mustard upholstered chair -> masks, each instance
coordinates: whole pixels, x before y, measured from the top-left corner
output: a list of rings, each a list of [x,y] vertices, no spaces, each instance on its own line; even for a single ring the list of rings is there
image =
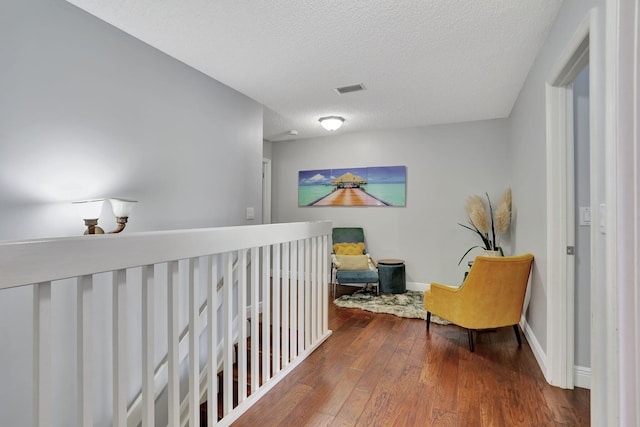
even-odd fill
[[[426,327],[429,331],[431,313],[436,315],[468,330],[468,335],[470,351],[474,352],[473,330],[513,326],[519,346],[521,342],[518,326],[521,316],[529,276],[534,257],[530,254],[520,256],[500,257],[490,257],[480,256],[476,257],[468,275],[461,287],[452,287],[432,282],[430,290],[424,292],[424,307],[427,312]]]

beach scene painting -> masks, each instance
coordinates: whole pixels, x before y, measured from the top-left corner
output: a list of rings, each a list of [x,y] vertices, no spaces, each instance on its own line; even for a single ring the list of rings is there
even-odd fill
[[[298,206],[385,206],[404,207],[406,203],[406,166],[382,166],[378,167],[325,169],[299,171],[298,184]]]

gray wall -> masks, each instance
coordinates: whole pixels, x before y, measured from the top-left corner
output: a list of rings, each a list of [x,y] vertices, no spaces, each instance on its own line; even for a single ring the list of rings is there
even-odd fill
[[[273,222],[330,219],[337,226],[364,226],[370,252],[377,258],[405,258],[408,282],[459,284],[463,277],[466,263],[459,267],[456,263],[468,248],[482,242],[456,223],[466,221],[465,202],[470,195],[489,193],[495,204],[510,185],[509,166],[508,120],[487,121],[363,133],[347,133],[329,137],[272,143],[273,172]],[[407,166],[406,207],[298,207],[297,194],[298,171],[303,170],[350,167],[391,166],[402,165]],[[503,242],[509,254],[509,236]],[[471,255],[482,253],[478,250]]]
[[[513,242],[515,250],[519,252],[532,252],[536,257],[532,274],[532,285],[530,289],[530,301],[526,315],[527,321],[543,351],[547,352],[547,286],[559,286],[559,283],[547,283],[547,233],[546,214],[547,205],[546,196],[546,129],[545,84],[563,51],[591,8],[598,7],[598,24],[602,32],[604,25],[604,0],[564,0],[555,22],[531,69],[510,116],[510,138],[512,156],[510,163],[513,183],[516,224],[514,230]],[[595,83],[600,88],[604,88],[603,70],[604,58],[591,58],[591,71],[595,69],[600,80]],[[604,111],[596,109],[598,123],[604,123]],[[603,33],[593,43],[603,44]],[[599,185],[604,190],[603,180]],[[604,154],[600,157],[604,162]]]
[[[69,200],[115,196],[134,198],[140,201],[132,215],[129,227],[133,231],[260,223],[261,211],[262,105],[215,81],[61,0],[6,0],[1,3],[0,66],[0,211],[4,215],[0,225],[0,240],[78,234],[84,228]],[[255,206],[257,219],[248,223],[244,218],[246,206]]]
[[[126,232],[261,223],[262,106],[235,91],[174,60],[62,0],[3,0],[0,4],[0,219],[0,240],[79,235],[85,227],[69,202],[76,199],[116,196],[139,199]],[[0,292],[0,426],[31,425],[31,290],[26,288]],[[73,366],[75,355],[73,286],[53,289],[53,323],[68,333],[53,337],[59,349],[53,356],[55,385],[63,384],[66,392],[54,396],[54,426],[75,426]],[[108,336],[109,291],[96,285],[95,324],[106,329],[95,337]],[[108,406],[110,389],[108,368],[94,381],[98,398]],[[108,347],[96,338],[96,367],[108,366]],[[108,425],[109,407],[96,406],[96,425]],[[107,204],[101,222],[107,230],[115,226]],[[245,208],[255,207],[256,221],[245,221]],[[139,315],[130,307],[132,318]]]

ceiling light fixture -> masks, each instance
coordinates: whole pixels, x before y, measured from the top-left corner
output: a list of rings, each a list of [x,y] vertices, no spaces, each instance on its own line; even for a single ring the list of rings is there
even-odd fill
[[[329,131],[334,131],[340,128],[343,124],[345,120],[343,117],[337,116],[326,116],[328,117],[323,117],[319,119],[321,126],[325,129]]]

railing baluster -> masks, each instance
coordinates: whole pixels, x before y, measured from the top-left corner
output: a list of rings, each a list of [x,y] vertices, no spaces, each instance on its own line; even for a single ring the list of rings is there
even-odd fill
[[[311,243],[310,239],[305,239],[305,251],[304,274],[305,302],[305,351],[309,348],[311,344],[311,302],[312,298],[311,285]]]
[[[199,358],[200,354],[199,347],[199,284],[195,277],[200,277],[193,272],[196,267],[200,271],[199,260],[195,260],[195,266],[193,258],[186,260],[187,276],[187,284],[189,291],[189,324],[188,328],[189,332],[189,376],[188,380],[189,410],[189,418],[191,426],[199,426]]]
[[[328,310],[329,276],[329,264],[330,266],[329,257],[329,243],[328,236],[324,235],[322,238],[322,250],[320,255],[322,262],[321,284],[322,306],[323,315],[322,326],[322,331],[321,335],[324,336],[328,330]]]
[[[315,237],[317,250],[315,261],[314,261],[317,266],[315,284],[315,290],[316,299],[315,297],[316,317],[316,326],[315,343],[323,334],[323,300],[324,302],[323,293],[324,289],[323,272],[323,265],[322,261],[324,252],[323,251],[322,237]]]
[[[272,273],[273,277],[272,284],[272,327],[271,331],[272,353],[272,371],[274,375],[280,371],[280,340],[281,332],[280,327],[281,311],[281,283],[280,279],[281,275],[280,256],[280,244],[272,244],[273,258],[273,264]]]
[[[266,383],[270,377],[270,342],[269,338],[270,332],[270,312],[271,308],[270,304],[271,296],[270,271],[270,246],[266,246],[262,248],[262,333],[262,384]]]
[[[168,345],[167,364],[168,378],[167,382],[168,396],[168,426],[177,426],[180,422],[180,411],[179,354],[179,278],[178,261],[171,261],[167,263],[167,323]]]
[[[51,282],[44,282],[34,285],[33,304],[33,414],[33,425],[36,427],[50,426],[52,424],[51,409],[52,394],[51,377]]]
[[[315,343],[318,336],[318,306],[319,302],[317,288],[318,290],[318,282],[317,278],[318,272],[318,249],[317,238],[313,237],[310,242],[312,250],[311,257],[311,279],[310,283],[311,289],[310,297],[311,311],[311,343]]]
[[[142,427],[153,427],[155,423],[154,402],[155,398],[154,383],[154,291],[153,287],[154,283],[154,270],[152,265],[148,265],[141,268],[142,290],[142,336],[141,340],[142,354]]]
[[[239,251],[237,267],[238,275],[238,302],[237,309],[238,313],[237,318],[238,331],[237,336],[237,347],[238,391],[238,402],[240,403],[247,399],[247,330],[246,326],[247,318],[247,279],[246,275],[247,265],[247,250],[244,249]]]
[[[292,359],[296,358],[298,354],[297,335],[298,331],[297,322],[297,309],[298,305],[297,301],[298,295],[297,291],[298,287],[297,264],[298,250],[297,241],[291,242],[290,257],[290,311],[290,339],[291,357]]]
[[[126,270],[122,269],[111,272],[112,298],[112,332],[113,364],[113,423],[114,427],[126,427],[127,423],[127,388],[126,337]]]
[[[208,338],[207,342],[208,346],[207,381],[208,400],[207,401],[207,426],[214,426],[217,421],[218,415],[218,391],[217,360],[217,317],[218,313],[217,292],[217,282],[218,278],[217,263],[217,258],[209,257],[210,269],[210,280],[207,286],[207,318]]]
[[[260,383],[259,372],[259,328],[260,324],[259,319],[259,294],[260,290],[259,286],[260,282],[259,267],[259,248],[255,247],[251,249],[251,364],[251,390],[252,394],[257,391]]]
[[[289,308],[289,280],[290,276],[289,267],[289,242],[282,243],[282,275],[281,298],[282,303],[281,307],[282,319],[282,367],[286,367],[289,363],[289,316],[288,312]]]
[[[77,330],[77,354],[76,377],[78,390],[77,397],[77,421],[79,426],[89,426],[93,424],[92,413],[92,340],[92,291],[93,281],[91,275],[86,275],[77,278]]]
[[[224,298],[223,302],[224,314],[224,346],[223,369],[223,414],[226,415],[233,409],[233,318],[233,303],[233,260],[230,253],[224,253],[224,273],[223,292]]]
[[[304,269],[305,249],[304,240],[300,240],[298,246],[298,276],[297,280],[298,300],[298,337],[297,341],[298,349],[298,354],[301,354],[305,349],[305,305],[306,307],[305,300],[306,299],[305,292],[305,273]]]

